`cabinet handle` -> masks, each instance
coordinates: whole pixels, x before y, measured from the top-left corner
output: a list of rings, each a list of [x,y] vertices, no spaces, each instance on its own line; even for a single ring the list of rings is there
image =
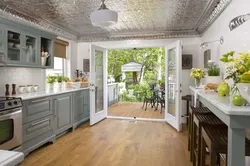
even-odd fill
[[[49,118],[42,120],[31,124],[31,126],[34,126],[42,123],[50,120]]]
[[[54,101],[55,107],[53,110],[54,110],[53,114],[54,112],[54,118],[56,118],[57,105],[57,101],[59,100],[55,99]]]
[[[42,102],[49,100],[49,98],[46,98],[44,99],[32,101],[31,102],[32,104]]]

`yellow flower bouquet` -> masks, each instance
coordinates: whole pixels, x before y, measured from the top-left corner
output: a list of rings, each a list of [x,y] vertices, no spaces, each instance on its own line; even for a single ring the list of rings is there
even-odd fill
[[[195,80],[195,82],[196,88],[200,87],[201,83],[201,79],[205,77],[205,71],[202,69],[196,68],[192,68],[191,71],[190,76],[194,78]]]

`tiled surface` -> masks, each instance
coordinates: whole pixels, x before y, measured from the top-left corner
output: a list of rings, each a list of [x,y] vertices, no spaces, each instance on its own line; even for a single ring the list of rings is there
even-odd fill
[[[104,1],[110,10],[114,10],[118,12],[118,22],[116,25],[105,28],[93,27],[90,20],[90,14],[101,6],[101,0],[19,0],[5,0],[0,2],[0,11],[2,14],[11,13],[19,21],[21,17],[25,19],[35,23],[55,32],[64,30],[64,33],[70,33],[66,36],[79,36],[79,41],[92,41],[123,40],[127,38],[134,39],[148,38],[152,39],[161,38],[169,38],[193,36],[197,36],[203,33],[206,28],[214,21],[217,15],[219,15],[231,0],[149,0],[110,0]]]
[[[45,70],[43,69],[25,68],[19,68],[5,67],[1,67],[0,70],[0,91],[1,95],[4,91],[5,93],[5,84],[16,84],[18,88],[19,85],[39,85],[41,90],[44,90],[45,88]]]

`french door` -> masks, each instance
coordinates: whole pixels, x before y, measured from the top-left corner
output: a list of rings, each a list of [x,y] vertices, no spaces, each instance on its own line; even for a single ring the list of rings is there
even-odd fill
[[[166,92],[165,99],[165,117],[166,121],[178,131],[182,131],[181,118],[181,107],[182,109],[181,102],[181,77],[182,65],[181,61],[182,51],[181,41],[177,41],[165,47],[165,77],[166,81],[165,88]]]
[[[107,50],[103,48],[93,45],[91,45],[90,52],[90,103],[90,125],[95,125],[93,124],[97,123],[107,117],[107,97],[108,99],[107,92]]]

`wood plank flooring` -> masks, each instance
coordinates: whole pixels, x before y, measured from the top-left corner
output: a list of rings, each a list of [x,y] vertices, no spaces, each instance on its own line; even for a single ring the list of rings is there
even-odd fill
[[[169,124],[158,122],[152,122],[138,121],[136,124],[132,123],[121,122],[121,120],[107,119],[91,127],[86,123],[77,128],[74,132],[71,132],[57,139],[55,144],[49,144],[33,152],[27,156],[20,166],[190,166],[189,158],[189,154],[187,150],[187,132],[179,133],[168,125]]]
[[[109,107],[108,110],[108,116],[116,116],[129,117],[146,118],[163,119],[165,115],[163,110],[163,113],[160,113],[160,107],[159,105],[158,110],[155,111],[155,108],[150,108],[152,107],[148,106],[147,110],[141,108],[143,104],[144,103],[132,102],[122,102],[115,104]]]

